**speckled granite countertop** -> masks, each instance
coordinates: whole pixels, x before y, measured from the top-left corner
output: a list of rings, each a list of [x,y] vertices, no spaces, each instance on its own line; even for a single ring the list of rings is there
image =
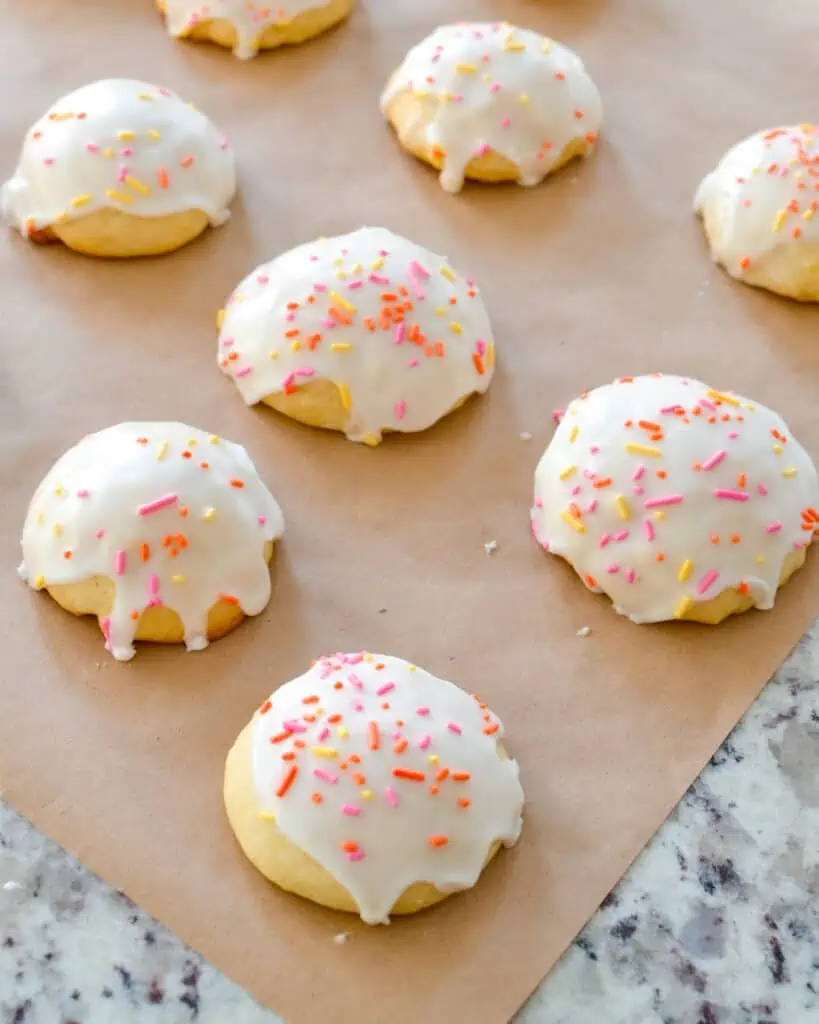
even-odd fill
[[[819,1021],[819,719],[819,635],[814,627],[727,741],[634,866],[519,1015],[518,1024],[813,1024]],[[0,802],[0,1024],[270,1024],[278,1020],[125,898],[101,882]]]

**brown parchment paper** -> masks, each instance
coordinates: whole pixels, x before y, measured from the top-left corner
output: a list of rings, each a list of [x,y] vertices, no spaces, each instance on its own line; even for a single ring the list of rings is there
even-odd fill
[[[165,84],[190,97],[230,134],[240,159],[241,191],[231,222],[180,253],[157,260],[103,263],[2,235],[0,373],[0,784],[6,798],[40,828],[129,895],[290,1022],[498,1022],[514,1013],[608,892],[816,614],[819,561],[814,554],[768,614],[752,613],[717,628],[631,625],[535,546],[527,528],[533,468],[552,431],[550,412],[584,388],[653,369],[684,373],[739,390],[782,411],[803,443],[819,456],[819,313],[732,283],[712,265],[690,209],[694,187],[728,146],[760,127],[816,118],[814,52],[819,10],[811,0],[772,5],[765,0],[448,0],[365,0],[346,26],[309,45],[242,64],[224,52],[167,38],[149,0],[80,0],[28,3],[0,0],[0,164],[7,177],[29,124],[59,95],[93,78],[122,74]],[[223,755],[259,701],[319,653],[361,648],[399,654],[482,694],[507,724],[509,749],[519,759],[528,800],[522,841],[492,864],[477,889],[388,928],[372,929],[274,890],[241,857],[222,812]],[[16,579],[19,535],[29,496],[54,459],[85,433],[127,418],[183,419],[245,444],[284,508],[288,529],[274,566],[274,596],[266,612],[202,654],[144,647],[128,666],[108,659],[95,623],[75,620]],[[379,223],[444,253],[480,282],[496,326],[500,366],[490,393],[423,436],[393,437],[374,451],[246,407],[216,366],[214,313],[228,292],[255,265],[297,242]],[[608,115],[600,152],[535,190],[472,186],[455,199],[442,193],[433,174],[400,151],[377,111],[380,86],[407,49],[444,19],[507,19],[551,34],[579,50],[602,90]]]

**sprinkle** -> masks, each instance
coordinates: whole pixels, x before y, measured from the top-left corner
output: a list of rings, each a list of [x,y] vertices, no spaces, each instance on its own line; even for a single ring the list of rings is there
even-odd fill
[[[120,141],[132,141],[135,137],[135,132],[128,130],[123,130],[116,133],[117,137]]]
[[[373,751],[378,750],[380,745],[380,740],[378,726],[375,721],[370,721],[367,726],[368,744],[369,749]]]
[[[194,161],[194,157],[192,155],[188,155],[180,161],[180,165],[184,168],[188,168],[192,165]]]
[[[693,567],[693,563],[691,560],[687,560],[682,563],[678,573],[678,579],[680,582],[684,582],[690,577]]]
[[[406,413],[407,405],[404,400],[398,400],[395,404],[395,413],[396,419],[400,421],[404,419]]]
[[[678,604],[674,612],[675,618],[680,619],[684,617],[692,607],[694,603],[693,599],[689,596],[684,596]]]
[[[740,402],[732,396],[710,389],[706,392],[711,398],[719,402],[724,402],[733,406],[739,406]]]
[[[486,735],[492,735],[498,731],[499,727],[498,723],[493,723],[492,725],[488,726],[483,729],[483,733]]]
[[[128,206],[134,202],[133,197],[129,195],[113,189],[106,189],[106,195],[110,199]]]
[[[392,769],[392,774],[394,777],[412,781],[421,782],[425,781],[425,773],[416,771],[398,768]]]
[[[80,207],[86,205],[92,201],[92,196],[85,194],[73,198],[71,202],[73,207]]]
[[[627,501],[623,495],[618,495],[615,499],[615,503],[617,506],[619,514],[621,519],[626,520],[630,519],[630,510]]]
[[[564,509],[560,514],[560,517],[578,533],[582,533],[586,532],[586,526]]]
[[[571,465],[562,470],[558,477],[562,480],[569,478],[576,470],[576,465]]]
[[[399,801],[397,796],[394,791],[391,787],[386,787],[384,793],[385,791],[385,796],[390,807],[395,808],[399,805]]]
[[[124,179],[124,183],[135,191],[144,196],[150,194],[150,188],[143,182],[129,174]]]
[[[458,782],[466,782],[471,780],[471,774],[467,772],[456,771],[451,774],[452,780]]]
[[[276,792],[276,796],[280,798],[284,797],[294,781],[298,773],[298,767],[294,764],[289,768]]]
[[[453,733],[458,735],[462,735],[462,728],[454,722],[449,722],[447,726],[448,730]]]
[[[715,583],[719,576],[719,573],[715,570],[711,570],[699,581],[697,588],[699,593],[703,594]]]
[[[749,493],[736,490],[718,488],[713,491],[713,497],[741,502],[748,501],[750,497]]]
[[[391,682],[383,684],[375,691],[377,696],[383,696],[395,689],[395,683]]]
[[[791,478],[796,476],[798,472],[796,468],[792,467],[782,471],[782,476],[786,478]]]
[[[178,575],[172,575],[171,579],[174,584],[183,584],[185,581],[185,576],[176,574]]]
[[[117,575],[121,575],[125,572],[126,566],[126,552],[123,550],[117,550],[115,557],[115,572]]]
[[[172,505],[178,501],[178,494],[170,494],[148,503],[138,506],[137,511],[139,515],[144,516]]]
[[[769,524],[765,526],[766,532],[771,533],[775,533],[779,532],[782,528],[782,524],[780,521],[776,521]]]
[[[678,504],[683,501],[683,496],[680,494],[674,494],[665,496],[649,499],[644,502],[644,508],[648,509],[671,505]]]
[[[338,751],[334,748],[317,745],[310,748],[311,753],[318,757],[330,759],[337,757]],[[288,726],[286,722],[284,726]]]
[[[703,470],[708,471],[712,469],[720,463],[727,455],[727,451],[723,450],[718,450],[705,462],[702,463],[700,468]]]
[[[147,543],[143,543],[140,547],[140,557],[142,562],[147,562],[150,557],[150,548]]]
[[[34,583],[35,588],[40,589],[45,585],[46,580],[43,575],[40,575],[35,578]]]
[[[431,736],[428,734],[424,734],[421,738],[418,743],[419,749],[426,750],[430,746],[431,742]]]
[[[430,708],[425,706],[423,707],[419,707],[415,712],[420,716],[426,716],[430,714]]]
[[[340,809],[343,814],[350,816],[358,817],[361,813],[360,808],[350,804],[343,804]]]
[[[653,524],[650,520],[643,520],[643,527],[646,537],[647,541],[652,542],[655,538],[655,532]]]
[[[630,442],[625,445],[626,450],[632,453],[645,455],[654,457],[658,457],[662,455],[661,450],[657,448],[640,444]]]

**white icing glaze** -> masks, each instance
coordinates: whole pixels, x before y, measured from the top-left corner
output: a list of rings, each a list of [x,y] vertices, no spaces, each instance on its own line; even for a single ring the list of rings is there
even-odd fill
[[[139,81],[111,79],[89,84],[63,97],[36,123],[26,136],[18,169],[2,190],[3,217],[23,234],[48,227],[60,221],[77,219],[107,207],[140,217],[160,217],[191,210],[202,210],[216,226],[229,218],[228,206],[236,191],[234,156],[227,142],[208,119],[171,91]]]
[[[609,595],[617,611],[637,622],[655,622],[681,616],[694,603],[710,601],[726,589],[745,585],[757,608],[772,608],[785,559],[812,540],[819,494],[816,469],[783,420],[771,410],[742,396],[718,392],[695,379],[656,375],[629,379],[599,388],[571,402],[537,468],[532,522],[534,535],[546,549],[567,559],[591,589]]]
[[[816,125],[803,124],[761,131],[740,142],[723,157],[716,169],[706,176],[697,190],[694,204],[695,212],[701,214],[707,206],[718,228],[711,238],[715,258],[734,276],[740,278],[761,257],[782,245],[797,249],[809,242],[815,246],[819,241],[819,217],[813,216],[819,207],[819,150]]]
[[[382,94],[381,107],[383,113],[397,95],[413,91],[417,97],[435,96],[441,101],[426,132],[426,143],[443,151],[442,188],[455,193],[462,187],[468,162],[490,150],[513,161],[520,169],[519,185],[536,186],[548,174],[568,144],[579,137],[595,143],[602,123],[602,103],[597,89],[575,52],[534,32],[504,24],[472,23],[441,26],[410,51]]]
[[[224,312],[219,341],[219,361],[224,372],[231,376],[248,404],[308,382],[328,380],[340,385],[350,410],[345,432],[350,440],[374,443],[386,428],[409,433],[430,427],[464,397],[488,389],[494,366],[494,348],[490,322],[476,286],[452,270],[445,259],[382,228],[363,228],[350,234],[305,244],[256,269],[236,288]]]
[[[147,607],[163,603],[176,612],[184,624],[187,649],[200,650],[207,646],[207,614],[222,596],[235,601],[247,615],[259,614],[270,597],[270,573],[263,554],[265,544],[280,537],[283,531],[282,511],[258,476],[245,448],[181,423],[121,423],[87,437],[59,459],[37,488],[29,508],[22,536],[23,562],[19,572],[36,590],[48,585],[79,583],[98,575],[109,577],[116,585],[115,605],[103,626],[107,649],[119,660],[131,659],[139,614]]]
[[[163,0],[168,29],[171,35],[182,38],[198,24],[217,19],[229,21],[236,29],[237,40],[233,53],[239,59],[250,59],[257,55],[259,47],[259,38],[266,29],[273,25],[286,25],[299,15],[323,5],[320,0],[221,0],[211,0],[207,3],[199,3],[194,0]]]
[[[445,893],[469,888],[477,882],[489,850],[496,841],[513,846],[520,834],[523,797],[516,760],[500,758],[497,747],[504,734],[502,724],[476,699],[450,683],[392,656],[355,654],[320,659],[308,672],[278,689],[256,714],[253,725],[253,773],[263,817],[272,813],[279,831],[328,871],[354,897],[365,923],[385,923],[396,900],[412,884],[426,880]],[[293,749],[295,760],[281,759]],[[395,775],[395,771],[412,773],[409,778]],[[446,837],[447,843],[435,845],[437,837]]]

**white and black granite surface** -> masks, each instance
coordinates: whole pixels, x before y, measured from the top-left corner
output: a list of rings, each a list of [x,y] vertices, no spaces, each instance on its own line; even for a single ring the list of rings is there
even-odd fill
[[[630,871],[516,1019],[523,1024],[819,1024],[819,635],[804,639]],[[101,882],[0,802],[0,1024],[270,1024],[278,1020],[124,897]]]

